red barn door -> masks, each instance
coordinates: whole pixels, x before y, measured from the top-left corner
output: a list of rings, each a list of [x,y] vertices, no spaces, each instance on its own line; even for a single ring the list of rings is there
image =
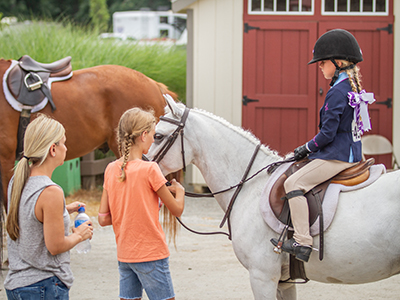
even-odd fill
[[[244,95],[243,116],[243,126],[251,130],[264,144],[268,144],[271,148],[284,154],[291,151],[297,146],[303,143],[315,133],[316,115],[316,86],[317,82],[315,69],[307,67],[307,63],[310,59],[310,52],[317,36],[317,22],[251,22],[250,25],[257,28],[247,33],[244,45],[244,64],[243,91]],[[251,103],[251,99],[259,101]]]

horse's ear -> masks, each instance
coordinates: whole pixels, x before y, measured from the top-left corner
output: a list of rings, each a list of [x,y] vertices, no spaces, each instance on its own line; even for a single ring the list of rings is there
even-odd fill
[[[173,98],[168,94],[165,94],[163,95],[170,110],[171,110],[172,114],[178,117],[181,117],[182,113],[180,109]]]

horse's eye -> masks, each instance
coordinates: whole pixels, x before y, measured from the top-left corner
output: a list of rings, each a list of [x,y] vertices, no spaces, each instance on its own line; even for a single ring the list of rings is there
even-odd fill
[[[157,132],[154,136],[154,140],[157,141],[161,141],[164,137],[162,134],[158,133]]]

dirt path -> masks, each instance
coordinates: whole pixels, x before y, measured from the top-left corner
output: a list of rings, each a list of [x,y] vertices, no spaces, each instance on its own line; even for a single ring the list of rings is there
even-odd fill
[[[171,245],[170,266],[177,300],[190,300],[214,299],[218,300],[253,299],[247,270],[240,264],[234,255],[230,241],[224,236],[197,236],[182,229],[177,239],[177,250]],[[78,254],[71,250],[71,265],[76,280],[70,292],[70,300],[103,300],[118,299],[118,273],[114,235],[111,227],[102,228],[95,224],[95,232],[92,242],[92,251],[87,254]],[[358,285],[332,285],[313,282],[298,286],[298,299],[351,300],[365,300],[400,299],[400,278],[396,276],[389,279],[370,284]],[[223,214],[215,200],[209,199],[187,199],[183,220],[198,230],[217,230]],[[3,278],[0,284],[0,299],[6,299],[3,283],[6,272],[3,270]]]

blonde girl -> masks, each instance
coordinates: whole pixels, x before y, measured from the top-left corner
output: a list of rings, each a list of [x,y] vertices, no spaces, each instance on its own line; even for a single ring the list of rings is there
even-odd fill
[[[60,123],[44,115],[40,115],[29,124],[26,130],[24,141],[24,151],[23,156],[16,166],[8,187],[8,203],[9,211],[6,224],[9,266],[9,271],[4,283],[8,299],[59,299],[69,299],[69,290],[72,285],[73,277],[70,267],[70,261],[69,250],[82,241],[92,237],[93,231],[90,220],[69,234],[69,214],[77,211],[84,203],[76,202],[69,205],[65,204],[63,189],[50,180],[55,167],[62,165],[66,156],[65,131]]]
[[[106,169],[104,177],[104,187],[100,206],[98,219],[101,226],[113,225],[117,246],[117,254],[120,277],[120,299],[142,299],[143,288],[150,300],[174,299],[175,295],[169,270],[169,251],[163,230],[159,221],[159,198],[174,216],[180,216],[184,208],[184,188],[175,180],[171,180],[171,186],[166,186],[167,181],[156,163],[142,160],[142,156],[147,153],[154,140],[156,121],[153,112],[143,110],[139,108],[131,108],[121,116],[117,131],[118,142],[121,158],[109,164]]]

